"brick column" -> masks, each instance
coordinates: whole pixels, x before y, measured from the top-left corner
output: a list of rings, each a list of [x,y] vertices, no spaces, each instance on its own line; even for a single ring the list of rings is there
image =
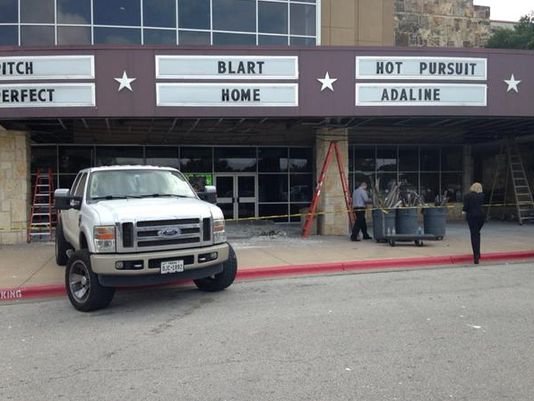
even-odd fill
[[[349,229],[349,224],[346,210],[346,206],[336,158],[334,154],[323,184],[318,210],[324,213],[319,217],[318,234],[323,235],[348,235]],[[343,161],[345,175],[348,180],[348,129],[332,129],[322,128],[317,131],[316,138],[316,179],[320,179],[319,178],[331,140],[336,142]]]
[[[11,131],[2,130],[0,126],[0,245],[22,243],[26,242],[26,228],[28,223],[29,213],[29,206],[31,197],[30,170],[30,146],[27,132]]]

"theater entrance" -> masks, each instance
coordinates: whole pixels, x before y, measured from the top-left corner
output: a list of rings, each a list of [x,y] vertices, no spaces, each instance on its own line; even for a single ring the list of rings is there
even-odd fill
[[[257,178],[256,174],[237,173],[238,174],[226,173],[215,175],[215,183],[217,190],[217,204],[222,210],[226,220],[249,218],[253,218],[258,216],[257,193],[258,193],[257,182]]]

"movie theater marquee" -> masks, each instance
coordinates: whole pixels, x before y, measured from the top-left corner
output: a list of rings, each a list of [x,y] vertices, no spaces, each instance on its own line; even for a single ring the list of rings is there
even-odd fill
[[[17,57],[0,57],[0,108],[37,107],[90,107],[95,106],[95,82],[71,82],[75,80],[89,80],[94,81],[95,77],[94,66],[94,55],[80,55],[78,56],[39,56]]]
[[[298,107],[298,56],[186,56],[158,55],[156,59],[156,80],[161,81],[156,83],[157,106],[200,107],[207,106],[216,107]],[[190,82],[167,82],[170,80],[182,80]]]
[[[487,84],[479,81],[487,81],[487,58],[476,58],[410,57],[356,57],[356,80],[381,81],[380,83],[356,83],[356,106],[467,106],[482,107],[487,106]],[[400,81],[419,81],[416,83],[399,82],[383,83],[391,80]],[[425,81],[437,81],[431,83]]]

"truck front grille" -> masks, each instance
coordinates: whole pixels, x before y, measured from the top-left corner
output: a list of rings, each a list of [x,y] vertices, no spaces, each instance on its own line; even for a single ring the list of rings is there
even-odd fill
[[[193,244],[203,245],[211,239],[211,218],[187,218],[185,219],[174,219],[147,221],[141,221],[134,223],[128,222],[122,223],[122,246],[125,251],[138,250],[161,250],[168,249],[185,248],[189,247]]]

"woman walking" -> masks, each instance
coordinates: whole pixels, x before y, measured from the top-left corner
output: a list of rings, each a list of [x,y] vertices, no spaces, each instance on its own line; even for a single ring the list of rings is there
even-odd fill
[[[475,264],[479,264],[480,254],[480,231],[485,221],[485,216],[482,207],[484,200],[484,195],[482,192],[482,186],[480,183],[476,182],[471,185],[469,193],[464,196],[463,214],[465,213],[467,222],[470,230],[471,242],[473,252],[474,262]]]

